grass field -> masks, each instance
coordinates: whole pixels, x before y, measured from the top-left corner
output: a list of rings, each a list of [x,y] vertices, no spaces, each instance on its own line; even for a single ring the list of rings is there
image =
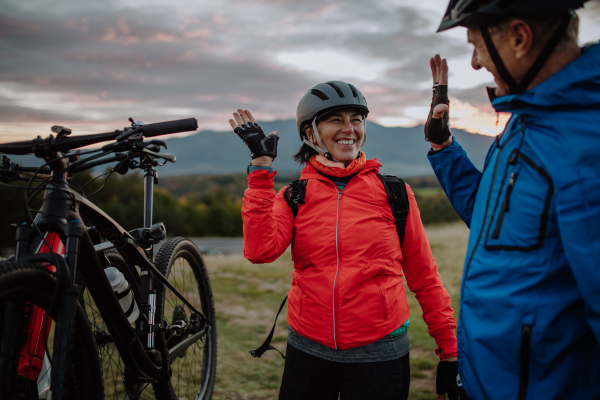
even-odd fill
[[[217,318],[218,346],[218,368],[214,400],[251,400],[276,399],[283,370],[284,361],[278,353],[269,350],[260,360],[250,356],[247,351],[258,347],[264,340],[273,323],[277,309],[290,287],[292,265],[290,253],[288,252],[272,264],[252,265],[240,255],[206,256],[205,260],[208,266],[214,293]],[[452,303],[457,319],[462,270],[469,232],[463,222],[427,227],[427,234],[445,286],[452,297]],[[409,304],[411,311],[411,326],[409,330],[412,346],[411,355],[411,388],[410,399],[437,399],[435,392],[435,370],[438,358],[434,353],[435,342],[428,334],[427,328],[421,317],[421,312],[418,302],[407,288]],[[279,318],[273,342],[274,346],[285,353],[287,334],[285,308]]]

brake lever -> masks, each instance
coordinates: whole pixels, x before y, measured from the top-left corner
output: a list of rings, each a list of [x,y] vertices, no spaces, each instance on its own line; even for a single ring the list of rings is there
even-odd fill
[[[150,145],[156,145],[164,147],[166,150],[167,148],[167,146],[165,141],[153,139],[147,142],[141,142],[136,143],[136,146],[144,148]]]
[[[158,153],[145,149],[141,150],[147,154],[151,156],[161,158],[167,161],[174,163],[176,162],[176,157],[174,154],[168,153]]]

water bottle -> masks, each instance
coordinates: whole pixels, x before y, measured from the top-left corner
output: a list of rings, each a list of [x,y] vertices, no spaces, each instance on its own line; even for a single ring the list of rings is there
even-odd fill
[[[117,268],[109,267],[105,269],[106,275],[112,287],[127,318],[130,323],[134,322],[139,317],[139,310],[129,283],[126,280],[121,272]]]

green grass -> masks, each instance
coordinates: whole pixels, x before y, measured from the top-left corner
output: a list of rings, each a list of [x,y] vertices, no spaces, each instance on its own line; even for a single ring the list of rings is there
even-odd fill
[[[261,359],[251,357],[247,352],[261,345],[273,323],[277,309],[290,288],[293,265],[290,253],[286,253],[272,264],[253,265],[240,255],[210,256],[204,257],[208,266],[215,299],[218,339],[218,354],[217,377],[213,399],[232,399],[257,400],[277,398],[284,362],[278,353],[269,350]],[[432,226],[427,228],[427,234],[444,284],[451,296],[456,319],[458,315],[460,284],[469,230],[460,222],[447,225]],[[422,312],[413,294],[407,289],[409,306],[411,310],[411,326],[409,330],[412,345],[411,356],[411,389],[409,400],[438,398],[435,394],[435,369],[439,358],[434,353],[435,343],[428,333],[427,327],[421,318]],[[286,309],[279,318],[273,341],[274,346],[285,353],[287,334]]]
[[[419,197],[425,198],[435,196],[442,192],[442,188],[432,187],[426,187],[422,188],[418,187],[416,188],[412,188],[412,189],[416,196],[421,196]]]

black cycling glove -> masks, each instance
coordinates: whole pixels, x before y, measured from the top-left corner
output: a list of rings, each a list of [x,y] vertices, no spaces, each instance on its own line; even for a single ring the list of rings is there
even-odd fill
[[[462,383],[459,375],[456,361],[440,361],[437,368],[436,389],[437,394],[445,394],[447,393],[449,400],[468,400],[468,398],[462,387]]]
[[[451,135],[449,128],[449,113],[446,111],[440,119],[433,118],[433,109],[439,104],[445,104],[449,105],[448,92],[448,85],[436,85],[433,88],[433,96],[429,115],[424,129],[425,131],[425,140],[440,145],[444,143]]]
[[[262,156],[268,156],[275,159],[277,155],[277,144],[279,139],[278,135],[271,134],[268,136],[265,135],[261,127],[256,123],[249,122],[243,124],[239,127],[235,128],[234,132],[242,139],[249,149],[251,154],[252,159]]]

